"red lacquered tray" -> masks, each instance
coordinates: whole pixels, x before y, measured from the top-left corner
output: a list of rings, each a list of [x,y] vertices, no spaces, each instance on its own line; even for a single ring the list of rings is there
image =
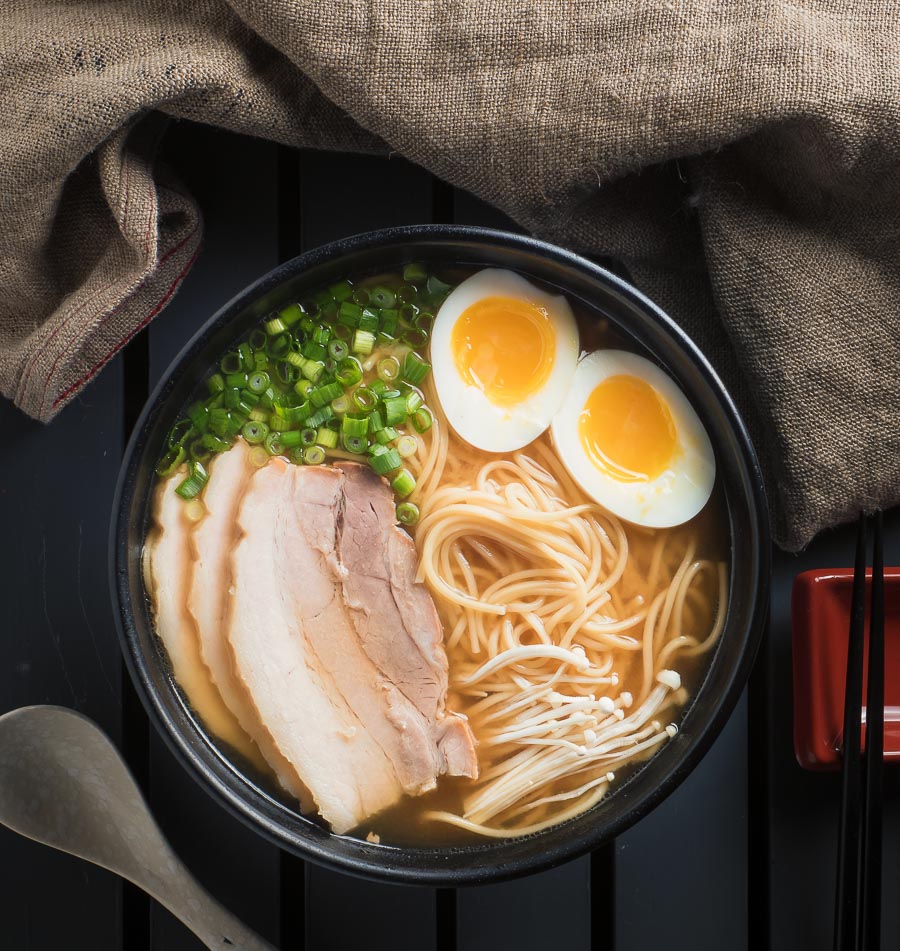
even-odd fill
[[[796,758],[802,767],[813,770],[838,769],[841,762],[839,751],[842,736],[845,681],[853,570],[849,569],[818,569],[799,574],[794,581],[792,603],[794,701],[794,742]],[[900,568],[885,568],[885,713],[884,760],[900,761]],[[866,601],[868,610],[871,573],[867,573]],[[868,643],[869,629],[867,617],[865,638]],[[863,705],[863,724],[867,716]]]

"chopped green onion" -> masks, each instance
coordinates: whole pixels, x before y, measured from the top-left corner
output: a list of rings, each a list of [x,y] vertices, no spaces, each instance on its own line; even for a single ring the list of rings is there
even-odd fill
[[[247,381],[247,387],[253,394],[262,394],[270,386],[270,377],[268,373],[260,369],[249,374]]]
[[[378,377],[382,380],[388,382],[392,382],[396,380],[400,374],[400,364],[398,359],[393,356],[388,356],[378,361],[377,368]]]
[[[406,354],[403,365],[402,372],[403,379],[415,386],[419,385],[427,375],[431,368],[430,364],[420,359],[416,353],[411,351]]]
[[[375,438],[379,443],[386,444],[392,441],[398,437],[398,433],[397,430],[391,427],[384,427],[384,428],[375,433]]]
[[[188,417],[193,427],[201,433],[205,432],[208,428],[209,422],[209,410],[207,406],[200,402],[195,402],[188,410]]]
[[[283,417],[288,421],[293,423],[302,422],[308,418],[311,414],[312,410],[308,401],[305,400],[301,403],[294,406],[284,406],[277,404],[275,408],[277,414]]]
[[[380,327],[382,333],[391,336],[395,335],[399,321],[399,314],[398,310],[391,308],[382,309]]]
[[[292,431],[282,432],[280,435],[280,440],[283,448],[286,449],[294,448],[300,446],[302,441],[301,437],[301,433],[298,429]]]
[[[302,371],[291,363],[285,360],[277,362],[276,369],[276,374],[281,382],[287,385],[291,385],[299,379]]]
[[[176,493],[182,498],[188,500],[195,498],[207,483],[209,479],[209,475],[203,465],[198,460],[192,460],[188,465],[188,477],[175,489]]]
[[[306,358],[301,351],[292,350],[287,353],[285,358],[288,363],[298,368],[302,368]]]
[[[242,362],[240,354],[236,352],[232,352],[225,355],[220,362],[220,368],[223,374],[227,375],[241,371]]]
[[[399,309],[400,322],[406,327],[413,327],[415,324],[415,319],[420,309],[413,304],[409,303],[403,303]]]
[[[389,447],[376,442],[369,446],[368,450],[369,454],[373,456],[382,455],[389,451]]]
[[[369,414],[369,431],[372,433],[376,433],[384,429],[384,423],[381,414],[377,408]],[[374,389],[371,386],[370,389]]]
[[[316,443],[320,446],[327,448],[335,448],[338,443],[338,436],[337,432],[325,426],[320,426],[316,433]]]
[[[406,400],[406,405],[409,413],[413,413],[423,405],[424,401],[420,393],[415,390],[411,390],[407,393]]]
[[[450,285],[443,282],[433,275],[427,277],[426,288],[427,293],[432,297],[437,298],[446,294],[450,289]]]
[[[345,392],[335,399],[331,401],[331,407],[336,414],[341,415],[348,412],[351,408],[351,401],[349,395]]]
[[[338,310],[338,322],[351,328],[357,328],[359,320],[362,313],[362,308],[358,305],[349,301],[344,301]]]
[[[207,381],[207,386],[211,396],[222,392],[225,388],[225,384],[224,377],[219,373],[213,373]]]
[[[292,303],[280,311],[278,316],[285,327],[291,327],[301,320],[304,315],[304,310],[298,303]]]
[[[309,427],[317,427],[334,417],[334,413],[329,404],[318,409],[306,422]]]
[[[356,454],[363,454],[367,447],[367,439],[363,436],[345,436],[342,436],[342,442],[344,449],[348,452]]]
[[[269,434],[269,426],[264,422],[260,422],[252,420],[246,423],[242,429],[242,434],[244,438],[249,444],[254,445],[262,443]]]
[[[358,324],[358,329],[373,333],[377,332],[379,324],[378,316],[372,310],[364,309],[361,315]]]
[[[333,337],[345,341],[351,337],[351,328],[344,324],[338,323],[333,325]]]
[[[282,454],[284,449],[281,433],[272,431],[266,436],[264,441],[265,447],[268,453],[273,456]]]
[[[414,503],[406,502],[402,502],[396,506],[396,515],[398,522],[404,525],[413,525],[418,521],[420,513],[418,507]]]
[[[385,475],[401,466],[402,462],[400,455],[395,449],[388,449],[386,452],[376,455],[371,456],[369,462],[372,469],[379,475]]]
[[[269,360],[267,355],[265,352],[257,351],[253,353],[254,361],[254,369],[257,371],[267,371],[269,367]]]
[[[240,389],[248,385],[248,374],[245,372],[234,372],[226,375],[225,381],[227,387]]]
[[[274,337],[282,333],[287,329],[286,324],[282,321],[280,317],[277,316],[270,319],[265,322],[265,328],[268,335]]]
[[[248,343],[244,342],[238,346],[238,352],[241,358],[242,364],[242,369],[247,372],[251,372],[255,367],[255,363],[252,349]]]
[[[341,281],[329,287],[328,291],[333,300],[340,302],[348,300],[352,295],[353,291],[352,286],[349,281]]]
[[[348,356],[349,352],[349,348],[346,342],[340,339],[333,339],[328,342],[327,349],[330,356],[334,359],[338,361],[342,360]]]
[[[249,415],[250,420],[258,422],[265,422],[268,418],[268,412],[263,408],[259,406],[255,406],[251,411]]]
[[[418,293],[416,287],[410,284],[404,284],[399,287],[396,292],[396,298],[398,303],[401,304],[415,300]]]
[[[368,418],[362,418],[345,415],[342,420],[341,432],[345,436],[367,436],[369,424]]]
[[[401,469],[399,473],[391,480],[391,485],[396,495],[401,498],[405,498],[411,494],[415,488],[416,484],[415,479],[412,474],[406,469]]]
[[[212,454],[203,444],[202,439],[198,439],[191,443],[189,451],[190,457],[199,461],[204,462],[210,458]]]
[[[284,333],[277,336],[272,337],[268,340],[266,351],[269,356],[274,359],[284,359],[291,348],[291,338],[289,334]]]
[[[380,308],[392,308],[395,302],[396,297],[393,291],[386,287],[382,286],[376,286],[370,293],[370,299],[371,303]]]
[[[250,347],[255,351],[263,350],[266,346],[267,340],[267,336],[264,331],[256,327],[250,334],[248,339]]]
[[[310,399],[313,405],[319,408],[323,407],[338,397],[343,393],[343,387],[338,381],[324,384],[314,389],[310,394]]]
[[[168,449],[158,464],[156,470],[157,475],[162,478],[166,478],[174,473],[181,464],[186,459],[186,453],[183,445],[178,445]]]
[[[335,380],[344,386],[352,386],[359,382],[362,378],[362,368],[359,360],[351,356],[347,356],[340,360],[335,371]]]
[[[316,445],[307,447],[303,451],[303,460],[306,465],[317,465],[323,463],[325,459],[325,451],[321,446]]]
[[[303,346],[302,353],[305,358],[316,361],[323,361],[328,353],[324,344],[310,340]]]
[[[392,398],[384,399],[385,422],[387,426],[393,426],[401,423],[405,421],[407,416],[407,402],[405,398],[401,396]]]
[[[412,419],[413,426],[417,432],[421,434],[427,432],[431,427],[433,423],[433,417],[428,407],[422,406],[414,412]]]
[[[419,328],[414,327],[404,331],[403,340],[412,347],[417,348],[424,347],[428,341],[428,334]]]
[[[304,448],[298,446],[291,449],[288,454],[288,457],[293,464],[298,465],[302,465],[304,462]]]
[[[365,386],[360,386],[352,393],[352,399],[355,406],[364,411],[371,411],[375,409],[378,401],[378,396],[372,390]]]
[[[301,373],[305,378],[313,383],[317,383],[324,371],[324,364],[316,361],[309,360],[305,360],[301,369]]]
[[[388,388],[387,385],[383,379],[378,378],[371,381],[366,385],[381,398]]]
[[[230,427],[230,414],[228,409],[224,408],[214,408],[210,410],[210,421],[209,426],[213,433],[220,436],[224,436],[228,434]]]
[[[307,379],[303,378],[295,383],[294,388],[294,392],[301,397],[306,398],[314,387],[314,383]]]
[[[423,265],[418,263],[410,263],[405,266],[402,273],[404,282],[413,282],[425,280],[428,275]]]
[[[408,458],[416,454],[418,446],[418,442],[416,438],[410,434],[405,434],[397,440],[396,448],[401,457]]]
[[[375,342],[375,336],[372,332],[361,330],[357,330],[354,334],[351,348],[354,353],[366,356],[372,352]]]
[[[183,444],[186,440],[191,432],[192,424],[189,419],[182,419],[175,424],[169,434],[168,443],[170,447]]]
[[[359,287],[353,290],[352,298],[354,302],[364,307],[370,302],[370,294],[365,288]]]
[[[241,403],[247,405],[252,408],[258,405],[260,401],[260,395],[251,391],[248,387],[240,391],[240,395]]]
[[[422,311],[415,317],[415,327],[427,335],[430,334],[433,329],[435,319],[433,314],[423,311]]]
[[[274,399],[275,393],[274,388],[270,386],[261,396],[260,400],[260,404],[262,407],[271,409],[274,404]]]
[[[300,444],[305,447],[316,443],[317,435],[317,430],[308,426],[307,428],[300,430]]]
[[[231,448],[231,443],[225,439],[212,433],[206,433],[201,438],[201,442],[204,447],[212,452],[224,452]]]

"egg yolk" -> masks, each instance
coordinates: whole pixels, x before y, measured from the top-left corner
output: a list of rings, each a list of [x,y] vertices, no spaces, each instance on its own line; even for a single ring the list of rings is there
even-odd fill
[[[654,480],[666,470],[676,449],[676,429],[669,407],[654,388],[640,378],[628,375],[615,375],[605,379],[592,391],[579,417],[579,435],[584,450],[598,470],[620,482],[645,482]]]
[[[553,368],[556,346],[553,324],[546,310],[522,299],[496,296],[481,299],[466,309],[454,324],[451,335],[451,348],[457,370],[466,383],[481,390],[490,402],[499,406],[510,406],[520,403],[545,385]]]

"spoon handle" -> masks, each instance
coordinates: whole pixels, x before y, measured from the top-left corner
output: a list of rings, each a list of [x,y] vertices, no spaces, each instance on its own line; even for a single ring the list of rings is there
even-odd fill
[[[169,849],[166,878],[152,875],[134,883],[150,894],[165,907],[199,938],[208,948],[220,951],[224,948],[233,948],[242,951],[277,951],[274,947],[249,928],[214,899],[194,878]]]

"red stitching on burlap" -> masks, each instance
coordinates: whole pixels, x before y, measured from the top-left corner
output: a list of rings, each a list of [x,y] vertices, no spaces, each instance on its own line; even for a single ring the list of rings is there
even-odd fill
[[[41,349],[36,351],[30,363],[23,373],[19,392],[25,392],[30,384],[30,379],[41,352],[50,346],[60,332],[86,307],[111,288],[116,282],[116,278],[113,278],[85,300],[66,317],[52,332],[49,338]],[[123,183],[125,194],[125,210],[128,207],[130,183],[128,163],[123,163]],[[60,358],[58,357],[47,377],[51,378]],[[41,407],[43,408],[46,398],[46,387],[41,399]],[[125,211],[123,209],[123,223],[125,216]]]
[[[150,313],[98,363],[84,376],[58,396],[52,404],[54,408],[87,383],[101,369],[141,330],[161,311],[191,268],[199,253],[199,245],[165,294]]]

